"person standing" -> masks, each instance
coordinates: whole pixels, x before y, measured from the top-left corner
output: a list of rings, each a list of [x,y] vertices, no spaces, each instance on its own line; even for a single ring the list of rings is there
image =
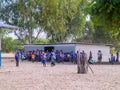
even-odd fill
[[[109,61],[111,64],[114,64],[115,60],[115,56],[112,54],[111,53],[111,57]]]
[[[92,52],[90,50],[89,59],[90,60],[92,60]]]
[[[88,62],[89,64],[93,64],[94,62],[92,59],[92,52],[90,51]]]
[[[31,57],[32,59],[33,64],[35,60],[35,56],[34,53],[32,53]]]
[[[119,51],[117,51],[116,54],[116,62],[119,62]]]
[[[101,50],[98,50],[98,62],[101,62],[102,60],[102,54]]]
[[[19,65],[19,55],[17,51],[15,55],[16,67],[20,66]]]
[[[46,67],[46,55],[47,54],[43,53],[41,59],[42,57],[42,62],[44,67]]]
[[[55,66],[55,57],[52,53],[51,56],[51,66]]]

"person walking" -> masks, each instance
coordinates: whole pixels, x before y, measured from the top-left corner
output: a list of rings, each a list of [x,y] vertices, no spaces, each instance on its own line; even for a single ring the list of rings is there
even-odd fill
[[[42,62],[44,67],[46,67],[46,55],[47,54],[43,53],[42,58]]]
[[[52,53],[51,56],[51,66],[55,66],[55,57]]]
[[[119,62],[119,51],[117,51],[116,54],[116,62]]]

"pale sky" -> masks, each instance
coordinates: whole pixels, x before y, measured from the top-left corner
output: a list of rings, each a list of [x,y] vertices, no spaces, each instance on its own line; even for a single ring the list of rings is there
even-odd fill
[[[17,39],[17,36],[14,35],[14,32],[11,33],[5,36],[10,37],[14,38],[12,39]],[[39,36],[39,38],[46,38],[46,36],[45,32],[42,32]],[[0,24],[3,24],[3,22],[4,21],[0,20]],[[38,33],[35,33],[35,37],[36,35]]]
[[[13,39],[17,39],[17,37],[13,34],[15,33],[11,33],[6,36],[8,37],[12,37]],[[39,36],[39,38],[46,38],[46,35],[43,31]],[[36,34],[37,34],[37,33],[36,32]]]

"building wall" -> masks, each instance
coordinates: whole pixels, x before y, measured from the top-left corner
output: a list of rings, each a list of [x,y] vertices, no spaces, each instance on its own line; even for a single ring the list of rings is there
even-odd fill
[[[102,60],[104,61],[108,61],[108,60],[110,57],[110,46],[100,45],[83,45],[77,44],[76,47],[76,51],[80,50],[79,51],[81,52],[83,50],[86,52],[88,57],[89,57],[89,52],[91,51],[92,52],[93,60],[96,60],[97,62],[98,54],[97,56],[98,50],[101,50],[103,58]]]
[[[55,49],[56,50],[60,50],[58,51],[62,50],[64,52],[68,52],[75,51],[75,45],[73,44],[65,44],[61,45],[54,45]]]
[[[98,50],[101,50],[102,51],[103,59],[101,60],[106,61],[108,61],[108,59],[110,56],[110,47],[109,46],[101,45],[92,45],[94,44],[90,45],[78,44],[52,44],[54,45],[51,44],[49,45],[24,45],[24,48],[25,52],[29,51],[38,50],[36,49],[43,50],[44,50],[44,47],[54,47],[55,52],[57,50],[61,51],[59,50],[62,50],[64,52],[68,52],[72,51],[77,52],[78,50],[82,51],[83,50],[86,52],[88,57],[89,57],[89,52],[92,51],[93,60],[96,60],[97,62],[98,54],[97,56]]]
[[[55,52],[57,50],[61,51],[59,50],[62,50],[64,52],[76,51],[75,50],[75,45],[73,44],[63,44],[57,45],[59,44],[55,45],[57,44],[53,45],[24,45],[24,49],[26,53],[28,51],[38,50],[36,49],[43,50],[44,50],[44,47],[54,47]]]

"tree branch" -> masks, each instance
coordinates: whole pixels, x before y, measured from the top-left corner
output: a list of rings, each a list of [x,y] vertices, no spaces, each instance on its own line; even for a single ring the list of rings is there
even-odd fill
[[[22,39],[21,38],[17,33],[15,30],[14,33],[17,37],[19,40],[23,42],[24,45],[25,43],[26,42]]]
[[[35,41],[38,37],[41,32],[42,32],[42,28],[41,27],[37,34],[34,40]]]

